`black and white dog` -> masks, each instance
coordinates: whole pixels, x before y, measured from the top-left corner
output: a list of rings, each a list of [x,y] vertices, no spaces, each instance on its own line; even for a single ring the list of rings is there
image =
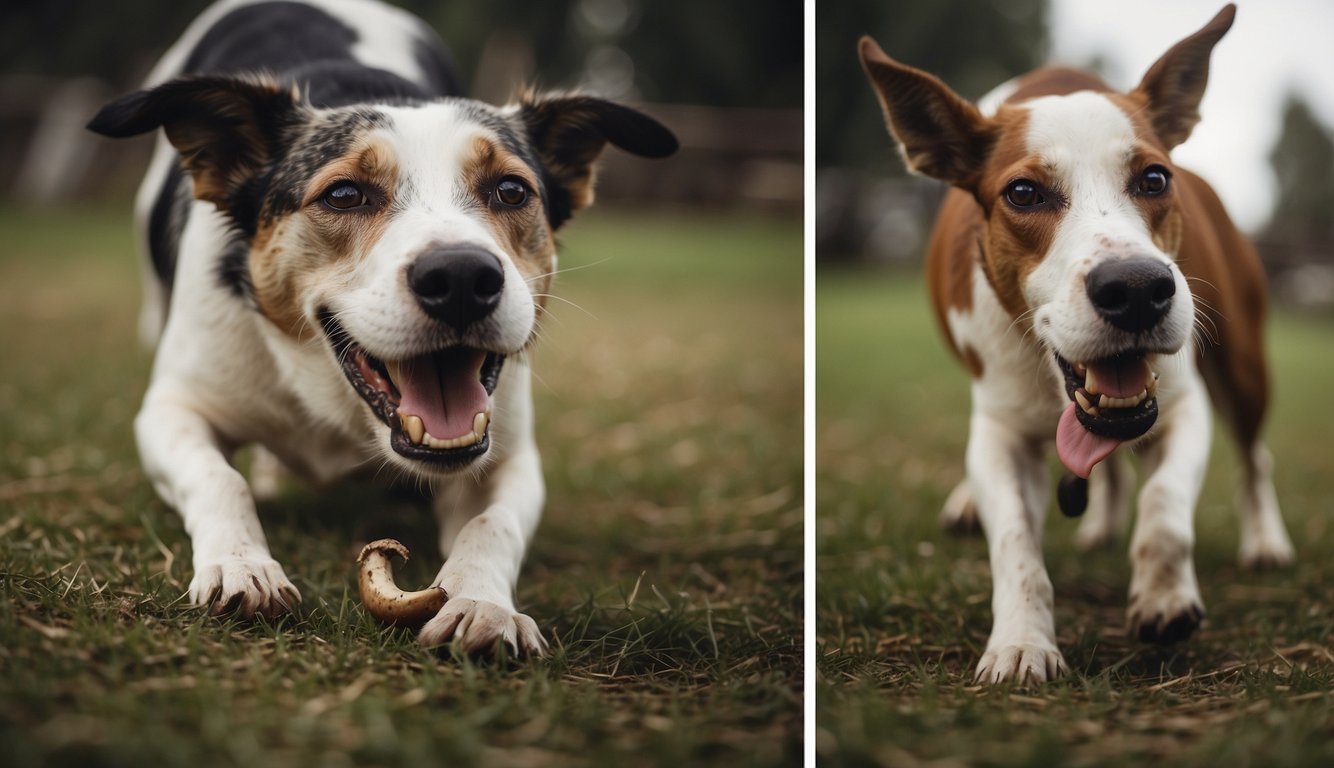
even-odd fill
[[[431,482],[445,563],[435,580],[449,600],[419,633],[426,646],[455,641],[466,651],[483,651],[504,643],[520,654],[541,654],[547,645],[534,621],[516,611],[513,593],[524,552],[539,520],[545,490],[535,441],[526,349],[532,344],[557,262],[553,232],[593,198],[594,162],[607,142],[642,157],[666,157],[678,147],[672,132],[642,113],[585,95],[530,95],[503,109],[460,97],[451,64],[438,38],[421,20],[371,0],[224,2],[207,9],[156,67],[145,89],[108,104],[90,123],[91,130],[117,138],[164,129],[135,208],[147,255],[141,335],[157,348],[151,383],[134,425],[143,463],[160,497],[181,513],[193,546],[192,601],[219,613],[279,615],[301,598],[268,548],[248,482],[229,462],[239,446],[259,445],[257,465],[282,466],[318,484],[381,463]]]

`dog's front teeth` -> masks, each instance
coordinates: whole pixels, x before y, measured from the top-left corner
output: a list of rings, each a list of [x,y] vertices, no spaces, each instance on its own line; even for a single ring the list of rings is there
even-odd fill
[[[471,433],[453,439],[442,439],[436,438],[425,431],[424,423],[420,417],[400,412],[398,416],[403,430],[413,444],[425,446],[436,449],[450,449],[464,447],[478,443],[484,438],[489,425],[490,413],[486,411],[477,413],[474,418],[473,429]]]
[[[1101,395],[1099,401],[1099,407],[1104,408],[1129,408],[1136,407],[1142,403],[1148,397],[1147,390],[1142,390],[1139,394],[1129,397],[1119,398],[1106,395]]]

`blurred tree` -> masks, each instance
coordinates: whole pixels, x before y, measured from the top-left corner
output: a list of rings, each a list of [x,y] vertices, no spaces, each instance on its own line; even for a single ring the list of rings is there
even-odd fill
[[[1304,99],[1296,93],[1290,93],[1286,101],[1281,132],[1270,157],[1278,182],[1278,198],[1265,232],[1265,238],[1278,242],[1310,244],[1329,244],[1334,238],[1334,143],[1329,130],[1317,119]]]
[[[209,4],[207,0],[118,0],[110,6],[85,0],[45,0],[41,2],[7,2],[0,6],[0,74],[67,76],[94,75],[121,87],[144,75],[152,63],[181,32],[193,17]]]
[[[432,23],[453,49],[465,78],[469,78],[489,35],[516,31],[532,44],[544,86],[569,87],[582,83],[599,58],[621,52],[632,71],[634,91],[643,100],[707,105],[801,108],[803,96],[803,16],[801,0],[680,0],[670,3],[636,0],[492,0],[488,2],[442,3],[435,0],[408,0],[403,3]]]
[[[816,160],[819,167],[844,166],[873,169],[877,173],[902,174],[902,165],[889,143],[879,105],[859,65],[855,46],[861,34],[871,34],[894,59],[936,74],[963,96],[975,100],[1000,83],[1042,64],[1048,52],[1045,0],[839,0],[816,3],[816,60],[817,104],[816,116]]]

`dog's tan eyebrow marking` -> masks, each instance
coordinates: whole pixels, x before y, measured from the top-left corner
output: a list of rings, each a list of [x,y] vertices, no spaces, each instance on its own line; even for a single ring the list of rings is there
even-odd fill
[[[464,161],[462,170],[463,178],[467,180],[468,189],[479,190],[489,181],[493,181],[506,176],[515,176],[523,180],[535,196],[541,192],[538,180],[531,167],[516,154],[507,149],[502,143],[485,134],[480,134],[473,138],[470,157]]]
[[[491,136],[481,133],[473,139],[470,156],[463,162],[462,172],[465,188],[478,195],[488,195],[492,186],[507,175],[521,179],[531,192],[527,206],[511,210],[496,210],[481,197],[481,203],[487,223],[497,240],[514,259],[516,267],[528,278],[538,280],[530,287],[539,294],[547,293],[550,280],[541,276],[548,275],[554,265],[555,243],[543,212],[543,202],[540,198],[540,186],[533,169],[517,155]]]
[[[353,181],[371,185],[375,188],[363,190],[369,194],[373,191],[386,195],[386,204],[392,199],[399,175],[399,169],[395,153],[383,140],[368,137],[354,143],[347,153],[321,168],[309,181],[302,199],[302,207],[312,204],[335,182],[341,180]]]

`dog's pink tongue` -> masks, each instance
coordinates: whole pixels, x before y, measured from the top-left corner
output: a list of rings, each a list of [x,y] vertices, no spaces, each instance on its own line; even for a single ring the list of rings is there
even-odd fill
[[[1058,456],[1066,468],[1079,477],[1087,479],[1093,467],[1112,453],[1121,441],[1097,435],[1089,431],[1079,422],[1075,413],[1076,404],[1070,403],[1059,419],[1056,438]]]
[[[475,415],[487,410],[488,396],[479,376],[479,368],[486,353],[468,349],[453,349],[442,352],[416,357],[402,363],[396,383],[401,395],[398,412],[420,417],[427,433],[438,439],[448,440],[472,434]]]

